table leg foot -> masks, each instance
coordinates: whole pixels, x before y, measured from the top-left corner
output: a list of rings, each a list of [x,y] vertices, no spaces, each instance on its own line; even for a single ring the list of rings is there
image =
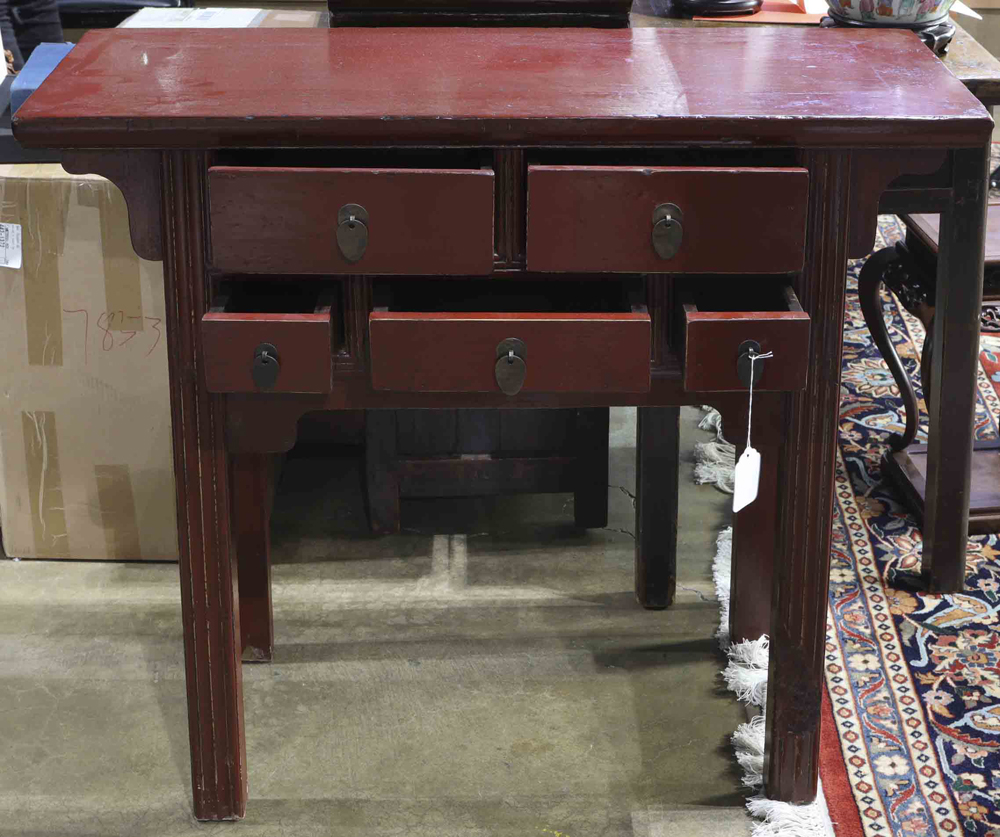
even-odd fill
[[[609,459],[609,430],[610,412],[608,408],[576,409],[574,432],[574,455],[576,460],[574,498],[574,522],[579,529],[606,528],[608,521]]]
[[[393,534],[400,532],[400,503],[398,479],[395,472],[397,441],[396,414],[394,410],[365,410],[365,495],[370,527],[373,534]]]
[[[677,543],[679,440],[679,407],[639,407],[637,412],[635,531],[635,593],[640,606],[649,609],[662,609],[671,605],[675,598]]]
[[[271,567],[269,538],[270,516],[273,499],[271,457],[267,454],[246,453],[232,456],[232,488],[233,522],[238,563],[238,574],[242,659],[247,662],[270,662],[273,657],[274,636],[271,591]]]

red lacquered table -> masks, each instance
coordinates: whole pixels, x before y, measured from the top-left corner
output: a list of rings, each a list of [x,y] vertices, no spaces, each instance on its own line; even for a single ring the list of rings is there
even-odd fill
[[[205,820],[242,817],[247,799],[235,546],[261,522],[231,517],[232,492],[252,490],[260,454],[292,447],[299,417],[311,410],[639,406],[637,540],[643,550],[671,498],[657,436],[670,433],[673,405],[711,403],[721,408],[737,439],[745,431],[746,382],[737,369],[750,341],[773,353],[755,386],[754,435],[765,462],[758,501],[735,517],[733,635],[771,634],[766,790],[774,798],[804,803],[815,795],[846,261],[871,251],[878,209],[941,211],[932,437],[928,456],[924,560],[929,567],[959,564],[965,549],[982,268],[987,149],[992,123],[983,107],[910,32],[751,28],[646,30],[112,30],[87,34],[17,114],[15,133],[26,146],[66,148],[66,167],[102,173],[120,185],[129,203],[133,242],[140,256],[164,260],[195,815]]]

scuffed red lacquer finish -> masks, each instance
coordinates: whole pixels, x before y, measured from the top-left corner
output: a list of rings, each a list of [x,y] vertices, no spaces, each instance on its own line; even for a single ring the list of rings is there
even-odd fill
[[[493,172],[489,170],[356,169],[215,167],[209,170],[209,186],[213,265],[226,272],[352,274],[367,272],[383,274],[488,274],[493,268]],[[347,262],[336,245],[337,211],[346,204],[360,205],[368,212],[368,245],[359,262]]]
[[[500,392],[495,377],[496,347],[502,340],[513,337],[524,341],[526,372],[523,393],[598,392],[647,392],[650,385],[650,319],[646,312],[550,314],[470,313],[403,313],[374,311],[370,316],[371,381],[373,389],[406,392]]]
[[[505,145],[549,143],[631,145],[689,141],[726,146],[738,141],[803,146],[915,145],[942,147],[969,142],[970,132],[985,141],[992,127],[987,112],[912,33],[807,28],[734,27],[681,30],[493,29],[387,29],[105,30],[88,32],[14,117],[18,141],[28,146],[87,147],[220,147],[244,145],[405,145],[425,142]]]
[[[528,171],[527,269],[545,272],[641,272],[784,273],[802,269],[805,238],[804,209],[808,194],[809,172],[800,168],[733,168],[534,165]],[[678,252],[669,259],[660,258],[651,241],[654,208],[665,203],[675,204],[683,214],[683,238]]]

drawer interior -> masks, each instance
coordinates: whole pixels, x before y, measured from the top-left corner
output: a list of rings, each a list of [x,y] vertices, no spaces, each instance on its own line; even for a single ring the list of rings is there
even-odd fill
[[[313,280],[297,281],[268,282],[249,280],[222,282],[210,312],[233,314],[306,314],[319,313],[325,308],[328,312],[332,308],[340,310],[341,287],[339,282],[318,282]]]
[[[786,277],[762,276],[726,276],[703,277],[697,280],[692,277],[678,277],[674,278],[673,297],[675,303],[668,319],[667,342],[678,359],[683,361],[686,349],[686,328],[690,316],[694,314],[697,318],[719,320],[742,319],[752,320],[761,315],[767,315],[768,319],[779,318],[788,315],[795,317],[801,315],[803,310]]]
[[[694,281],[682,279],[678,280],[678,297],[684,305],[689,305],[701,313],[712,313],[730,312],[734,313],[757,312],[801,312],[802,308],[786,277],[754,276],[713,276]]]
[[[289,279],[275,282],[252,279],[226,280],[219,282],[209,312],[204,316],[221,315],[233,316],[246,315],[245,319],[254,319],[256,314],[261,319],[273,319],[283,316],[312,316],[325,315],[335,322],[341,319],[342,306],[342,286],[339,280],[317,281],[313,279]]]
[[[220,282],[211,307],[203,317],[203,322],[244,322],[248,323],[307,322],[329,324],[332,354],[342,356],[347,353],[347,341],[343,281],[333,278],[318,280],[313,277],[275,277],[279,280],[233,279]]]
[[[521,314],[629,313],[638,309],[644,310],[642,277],[635,277],[598,280],[588,278],[554,281],[495,279],[471,277],[463,279],[375,280],[372,287],[373,303],[375,311],[429,313],[467,313],[490,312]]]

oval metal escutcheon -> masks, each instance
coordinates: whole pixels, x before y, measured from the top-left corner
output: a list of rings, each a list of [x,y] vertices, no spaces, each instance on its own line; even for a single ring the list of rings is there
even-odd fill
[[[653,214],[653,225],[651,237],[653,248],[659,257],[666,260],[674,257],[679,250],[683,239],[683,213],[677,205],[668,203],[657,206]]]
[[[750,387],[751,369],[753,376],[753,383],[758,385],[763,371],[763,361],[751,362],[750,351],[757,355],[761,354],[761,346],[756,340],[744,340],[737,349],[737,374],[742,384],[746,387]]]
[[[338,247],[344,258],[349,262],[354,263],[360,261],[366,250],[369,236],[368,223],[369,219],[367,211],[362,206],[355,204],[345,204],[338,212],[338,226],[336,236]]]
[[[271,390],[277,382],[280,371],[280,363],[277,351],[274,345],[267,343],[262,343],[255,348],[251,372],[254,383],[257,388],[263,390]]]
[[[496,350],[497,359],[495,367],[495,379],[501,391],[508,396],[516,395],[522,388],[526,376],[525,347],[524,342],[517,338],[506,338],[499,343]]]

